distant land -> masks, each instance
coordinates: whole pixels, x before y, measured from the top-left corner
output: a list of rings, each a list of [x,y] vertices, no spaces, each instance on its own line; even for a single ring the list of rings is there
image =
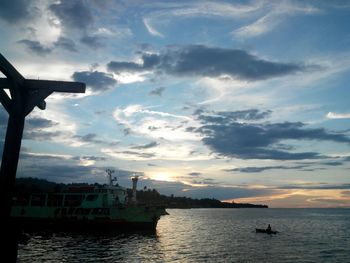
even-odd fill
[[[181,208],[185,209],[194,208],[268,208],[268,205],[250,204],[249,203],[221,202],[220,200],[207,198],[200,199],[196,199],[185,197],[176,197],[172,195],[168,196],[160,194],[156,189],[146,189],[142,190],[137,190],[137,198],[139,203],[161,205],[167,208]],[[49,193],[60,192],[64,191],[70,187],[75,186],[87,186],[90,184],[67,184],[51,182],[44,179],[33,178],[29,177],[30,178],[17,178],[15,188],[15,194],[36,193]],[[130,198],[132,194],[132,189],[127,189]],[[101,184],[96,183],[92,184],[97,186]]]

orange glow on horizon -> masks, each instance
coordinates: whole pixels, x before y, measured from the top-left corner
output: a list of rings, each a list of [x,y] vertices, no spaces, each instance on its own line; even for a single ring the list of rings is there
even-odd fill
[[[313,208],[311,207],[320,208],[324,208],[339,207],[350,208],[350,195],[345,194],[346,190],[334,189],[324,189],[320,190],[308,189],[291,189],[287,190],[284,190],[278,194],[272,195],[260,196],[244,198],[239,198],[227,200],[222,200],[226,202],[248,203],[261,204],[265,204],[273,208]]]

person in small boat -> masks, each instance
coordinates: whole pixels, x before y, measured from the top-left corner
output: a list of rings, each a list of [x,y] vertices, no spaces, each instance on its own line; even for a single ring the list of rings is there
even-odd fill
[[[266,230],[267,232],[271,232],[272,230],[270,224],[268,224],[268,226]]]

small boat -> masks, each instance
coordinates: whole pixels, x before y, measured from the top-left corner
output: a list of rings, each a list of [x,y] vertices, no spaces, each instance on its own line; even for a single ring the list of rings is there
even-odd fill
[[[256,228],[256,233],[260,233],[273,234],[277,234],[278,232],[279,231],[275,231],[264,229],[260,229]]]

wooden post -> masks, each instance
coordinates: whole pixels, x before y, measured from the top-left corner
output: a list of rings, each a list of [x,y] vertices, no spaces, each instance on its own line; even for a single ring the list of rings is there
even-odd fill
[[[7,262],[16,262],[17,258],[18,235],[18,231],[13,223],[11,219],[11,207],[18,163],[25,120],[25,116],[27,115],[37,106],[41,109],[45,109],[45,103],[44,99],[52,93],[56,91],[61,92],[85,92],[85,84],[76,82],[47,81],[43,80],[26,80],[0,53],[0,70],[7,78],[0,78],[0,101],[8,113],[9,117],[4,146],[0,174],[0,218],[1,222],[0,227],[0,235],[2,250],[2,257],[6,258]],[[10,89],[11,99],[4,90],[4,89]]]

